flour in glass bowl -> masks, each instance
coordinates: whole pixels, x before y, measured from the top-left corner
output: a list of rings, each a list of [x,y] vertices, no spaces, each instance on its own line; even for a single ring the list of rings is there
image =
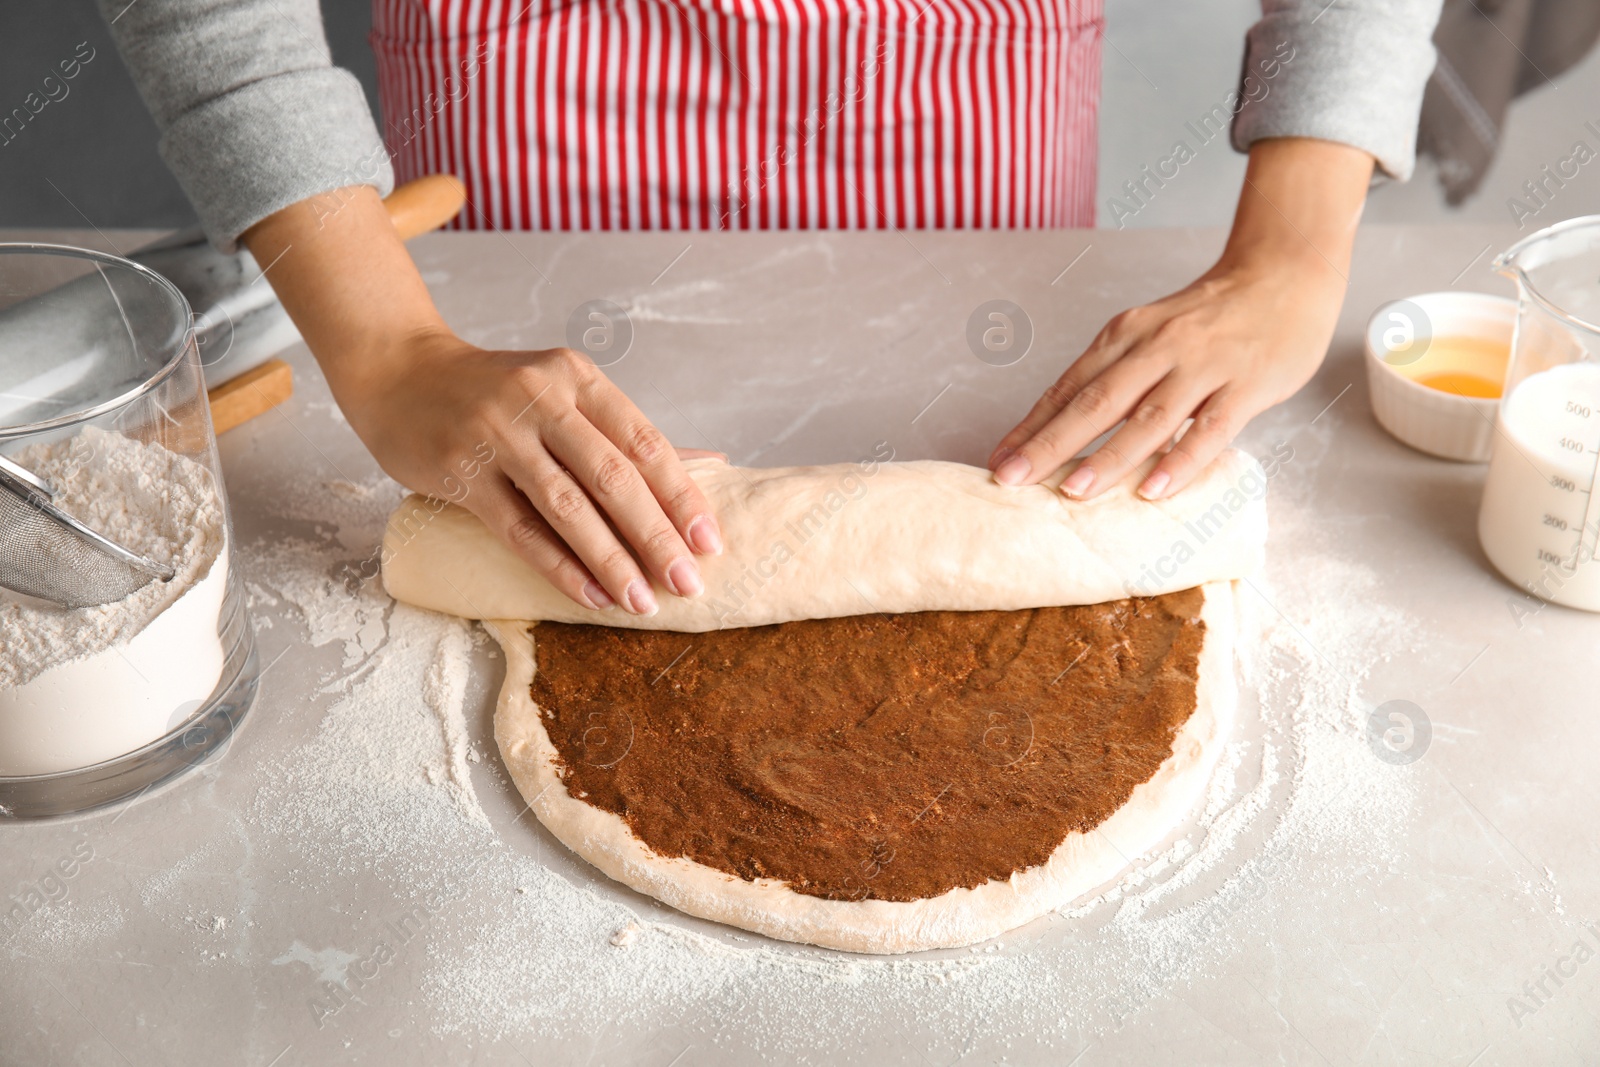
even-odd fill
[[[72,437],[27,447],[11,457],[51,486],[57,507],[135,553],[172,567],[176,574],[169,582],[152,581],[119,602],[68,610],[0,590],[0,775],[15,776],[51,773],[87,766],[131,752],[163,736],[205,703],[220,678],[225,655],[217,628],[228,575],[227,537],[221,500],[208,468],[162,446],[91,427]]]

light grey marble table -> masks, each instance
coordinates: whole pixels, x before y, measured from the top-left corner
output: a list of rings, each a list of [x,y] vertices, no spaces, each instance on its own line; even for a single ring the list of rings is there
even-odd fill
[[[1486,263],[1516,236],[1509,228],[1369,228],[1361,236],[1341,327],[1322,371],[1299,395],[1255,420],[1239,443],[1254,454],[1293,453],[1272,482],[1270,564],[1251,594],[1275,636],[1240,728],[1235,813],[1184,832],[1218,852],[1190,870],[1180,858],[1101,903],[1043,920],[987,948],[890,963],[779,945],[710,928],[608,883],[542,832],[499,770],[489,719],[500,663],[477,643],[464,696],[468,740],[472,820],[428,799],[446,788],[403,766],[390,793],[324,793],[343,746],[369,748],[368,769],[413,735],[382,733],[346,708],[355,692],[378,724],[385,692],[427,721],[420,694],[372,687],[434,654],[421,615],[387,607],[373,584],[347,589],[340,565],[370,556],[395,492],[338,417],[307,353],[293,350],[299,390],[287,407],[225,436],[221,449],[266,672],[262,697],[227,754],[133,804],[49,823],[1,826],[0,1064],[353,1063],[1007,1063],[1580,1064],[1600,1057],[1600,859],[1593,828],[1600,805],[1600,617],[1528,603],[1488,568],[1473,531],[1483,468],[1434,461],[1395,444],[1372,421],[1359,356],[1364,319],[1383,299],[1449,287],[1510,291]],[[1114,311],[1184,285],[1214,257],[1223,235],[1211,230],[995,234],[511,236],[435,234],[413,246],[448,320],[480,345],[546,347],[562,343],[574,308],[600,298],[627,309],[633,343],[609,372],[678,444],[719,448],[746,466],[850,460],[888,440],[897,456],[976,462]],[[1433,740],[1412,764],[1384,764],[1362,733],[1362,710],[1399,697],[1426,709]],[[964,338],[972,310],[993,298],[1021,306],[1035,335],[1025,359],[1004,368],[977,360]],[[643,924],[639,944],[615,949],[606,935],[629,915]],[[377,809],[411,796],[401,818]],[[397,936],[394,915],[422,916]],[[14,908],[33,889],[45,903]]]

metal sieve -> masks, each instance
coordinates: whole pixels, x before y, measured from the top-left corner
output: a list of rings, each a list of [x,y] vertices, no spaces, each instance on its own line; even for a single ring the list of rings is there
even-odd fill
[[[51,487],[27,470],[0,455],[0,586],[72,609],[119,601],[154,580],[168,581],[174,576],[171,568],[146,559],[94,531],[53,505]]]

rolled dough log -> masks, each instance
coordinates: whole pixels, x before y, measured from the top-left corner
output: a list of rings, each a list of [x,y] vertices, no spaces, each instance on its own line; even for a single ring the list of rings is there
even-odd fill
[[[554,589],[464,508],[412,495],[390,516],[382,552],[382,576],[390,595],[411,604],[468,618],[543,620],[691,632],[878,612],[897,613],[936,610],[1007,610],[1104,602],[1132,595],[1156,595],[1247,575],[1261,563],[1266,535],[1265,474],[1251,456],[1229,449],[1181,492],[1162,502],[1146,502],[1133,493],[1139,474],[1091,501],[1071,501],[1056,489],[1065,470],[1041,485],[1018,489],[995,485],[988,471],[948,462],[861,463],[746,470],[713,460],[692,460],[687,468],[715,509],[728,547],[724,556],[699,558],[707,593],[689,601],[656,588],[661,611],[650,617],[581,608]]]

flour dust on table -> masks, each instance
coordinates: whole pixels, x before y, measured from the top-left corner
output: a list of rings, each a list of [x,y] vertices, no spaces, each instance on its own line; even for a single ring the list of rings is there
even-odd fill
[[[1200,977],[1223,972],[1244,939],[1299,922],[1279,910],[1281,892],[1336,863],[1350,880],[1326,888],[1330,897],[1368,893],[1403,833],[1413,771],[1373,759],[1347,664],[1369,663],[1392,647],[1388,635],[1416,631],[1416,619],[1330,612],[1326,606],[1375,591],[1380,578],[1310,530],[1288,529],[1303,547],[1295,566],[1260,586],[1276,608],[1257,603],[1247,678],[1260,700],[1241,703],[1241,728],[1224,751],[1197,818],[1180,828],[1173,843],[1094,896],[984,945],[897,958],[861,956],[772,942],[693,919],[588,874],[556,843],[530,831],[524,803],[498,772],[486,724],[469,710],[503,665],[480,631],[455,619],[395,604],[369,583],[352,585],[335,577],[375,551],[384,519],[399,495],[392,483],[376,481],[369,499],[310,485],[288,514],[319,523],[325,539],[241,549],[265,635],[331,656],[318,706],[306,709],[305,739],[260,773],[261,788],[241,820],[241,833],[281,836],[301,858],[281,892],[349,910],[348,955],[385,938],[385,906],[352,899],[348,872],[357,868],[388,889],[396,908],[430,900],[438,905],[405,954],[420,971],[406,1009],[423,1032],[531,1040],[618,1028],[651,1031],[690,1015],[707,1021],[685,1038],[705,1047],[752,1043],[786,1059],[822,1057],[881,1032],[882,1018],[906,1016],[950,1021],[951,1044],[928,1051],[954,1057],[967,1042],[1028,1040],[1070,1059],[1095,1037]],[[203,964],[293,971],[319,997],[329,974],[356,988],[356,975],[324,941],[254,943],[256,910],[278,906],[264,899],[227,917],[235,942],[230,959]],[[7,947],[49,961],[114,948],[122,914],[67,896],[48,919],[17,932]],[[179,930],[190,930],[191,909],[172,888],[170,872],[133,873],[135,891]],[[452,662],[466,640],[475,666],[463,706],[455,704]],[[466,785],[452,775],[456,715],[465,731]],[[325,1017],[333,1050],[344,1018]],[[1332,667],[1304,643],[1302,632],[1341,667]],[[828,1026],[815,1025],[818,1003],[829,1004]],[[426,696],[430,671],[447,684]]]

